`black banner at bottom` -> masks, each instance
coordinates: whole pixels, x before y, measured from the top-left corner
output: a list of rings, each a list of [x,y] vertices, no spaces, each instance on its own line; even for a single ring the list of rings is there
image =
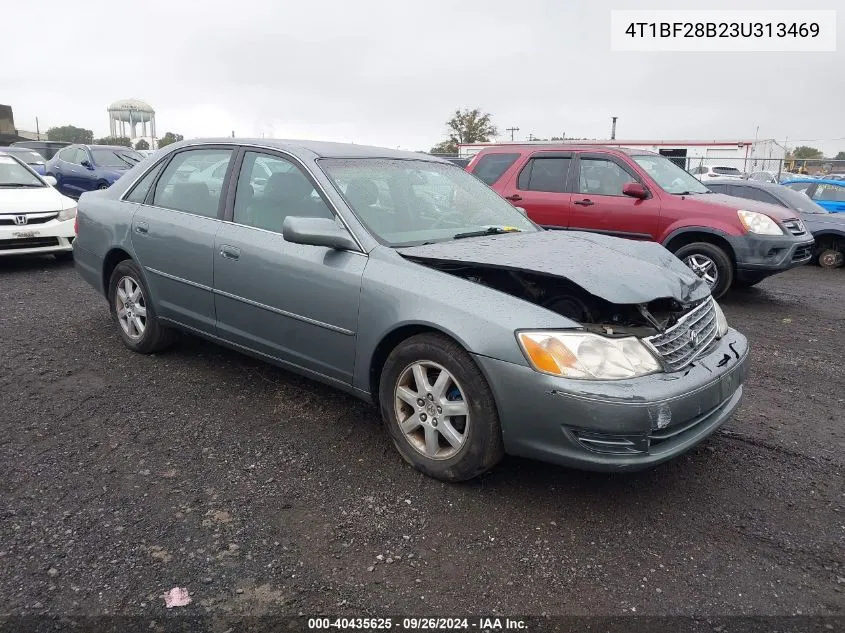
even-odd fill
[[[274,617],[192,616],[167,613],[157,617],[109,616],[46,616],[16,617],[0,616],[0,633],[54,633],[58,632],[95,633],[273,633],[308,631],[383,631],[427,631],[431,633],[470,631],[481,633],[502,631],[551,633],[845,633],[845,616],[702,616],[698,617],[614,616],[603,617],[585,616],[538,617],[534,616],[463,616],[449,617],[427,616],[328,616]]]

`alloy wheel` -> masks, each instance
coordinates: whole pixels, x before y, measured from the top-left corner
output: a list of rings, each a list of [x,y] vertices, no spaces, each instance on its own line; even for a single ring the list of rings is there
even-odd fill
[[[699,253],[687,256],[684,260],[685,264],[711,287],[717,283],[719,274],[717,266],[715,262],[707,256]]]
[[[442,366],[431,361],[419,361],[411,364],[403,370],[397,381],[394,393],[395,402],[394,407],[396,422],[411,446],[428,459],[442,460],[451,458],[464,446],[468,435],[470,416],[464,391],[453,375]]]
[[[118,281],[115,296],[115,309],[120,326],[128,337],[135,340],[142,337],[146,328],[147,318],[147,312],[144,295],[140,285],[136,280],[129,276],[124,276]]]

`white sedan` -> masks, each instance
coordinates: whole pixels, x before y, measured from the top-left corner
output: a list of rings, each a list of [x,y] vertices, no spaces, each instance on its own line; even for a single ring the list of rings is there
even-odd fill
[[[54,190],[55,179],[48,176],[40,176],[30,168],[13,156],[5,154],[0,149],[0,256],[49,253],[60,259],[72,259],[72,241],[75,235],[74,227],[77,210],[77,202]]]
[[[732,178],[741,179],[743,175],[738,168],[730,166],[718,166],[700,165],[689,172],[702,182],[714,179]]]

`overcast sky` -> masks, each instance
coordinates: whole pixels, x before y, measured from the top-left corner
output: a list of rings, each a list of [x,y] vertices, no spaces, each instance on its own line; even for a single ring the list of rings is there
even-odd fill
[[[4,0],[2,9],[4,62],[0,63],[0,102],[12,105],[18,129],[34,130],[37,115],[42,129],[68,123],[92,129],[97,137],[109,134],[106,106],[119,99],[138,97],[155,107],[158,132],[173,131],[190,137],[231,135],[347,141],[416,150],[427,149],[447,136],[444,122],[457,107],[479,107],[491,113],[504,138],[504,128],[519,126],[517,137],[561,135],[608,139],[611,115],[618,116],[618,139],[753,139],[758,125],[760,138],[799,139],[830,154],[845,149],[845,8],[838,12],[838,52],[832,53],[622,53],[609,51],[610,8],[682,8],[682,1],[512,0],[308,0],[179,0],[130,2],[91,0],[71,6],[64,0]],[[837,8],[838,2],[728,1],[689,2],[689,8]]]

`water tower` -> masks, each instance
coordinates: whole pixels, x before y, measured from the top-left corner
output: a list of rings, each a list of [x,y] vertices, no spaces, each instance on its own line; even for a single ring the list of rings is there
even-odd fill
[[[150,142],[150,148],[154,147],[154,141],[156,137],[155,122],[155,112],[149,104],[137,99],[126,99],[115,102],[108,107],[110,123],[110,136],[115,137],[128,137],[133,141],[143,138]],[[141,124],[141,134],[138,134],[137,124]]]

